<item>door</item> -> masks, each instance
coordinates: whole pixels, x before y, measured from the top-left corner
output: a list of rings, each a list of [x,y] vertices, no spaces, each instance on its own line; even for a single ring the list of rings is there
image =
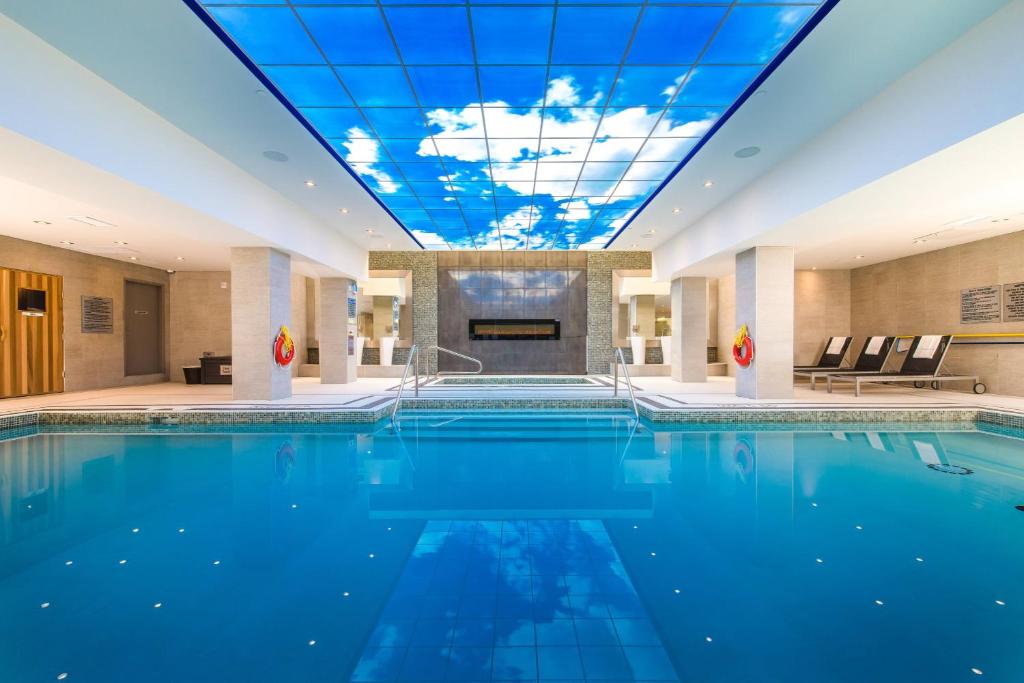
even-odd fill
[[[163,350],[162,301],[162,286],[145,283],[126,281],[125,286],[125,376],[159,374],[164,373]]]

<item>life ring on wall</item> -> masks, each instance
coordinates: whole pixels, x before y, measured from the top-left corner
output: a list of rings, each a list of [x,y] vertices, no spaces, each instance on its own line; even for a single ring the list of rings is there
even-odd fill
[[[295,356],[295,345],[286,325],[282,325],[279,332],[274,341],[274,358],[276,363],[280,366],[284,367],[289,365],[293,360]]]
[[[745,323],[740,329],[736,335],[732,349],[733,357],[736,363],[741,367],[748,367],[752,361],[754,356],[754,347],[752,339],[749,335],[747,327]]]

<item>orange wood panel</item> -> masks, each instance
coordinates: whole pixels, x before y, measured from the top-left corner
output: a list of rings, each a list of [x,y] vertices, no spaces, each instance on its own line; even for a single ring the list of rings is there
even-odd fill
[[[18,270],[0,269],[0,323],[2,342],[0,346],[0,397],[40,394],[64,391],[62,277]],[[18,290],[25,288],[45,291],[47,311],[40,317],[22,315],[17,308]]]

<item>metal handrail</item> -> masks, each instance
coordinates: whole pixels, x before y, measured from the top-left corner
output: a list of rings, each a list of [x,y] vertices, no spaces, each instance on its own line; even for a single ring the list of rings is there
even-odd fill
[[[483,367],[482,361],[476,358],[436,345],[428,347],[428,351],[431,349],[435,349],[440,352],[443,352],[456,357],[476,363],[478,369],[471,371],[435,371],[435,377],[455,375],[478,375],[482,373]],[[430,370],[428,364],[427,381],[430,382]]]
[[[616,359],[613,365],[614,371],[613,396],[618,397],[618,386],[619,382],[618,375],[618,369],[620,363],[622,366],[623,372],[630,397],[635,417],[639,422],[639,413],[634,391],[628,372],[621,348],[615,347],[615,354]]]
[[[400,430],[396,418],[403,395],[408,379],[407,379],[410,368],[415,360],[416,368],[414,374],[414,380],[415,396],[419,397],[419,359],[417,346],[413,344],[410,349],[410,354],[404,369],[402,379],[398,389],[398,394],[391,413],[391,426],[396,433]]]

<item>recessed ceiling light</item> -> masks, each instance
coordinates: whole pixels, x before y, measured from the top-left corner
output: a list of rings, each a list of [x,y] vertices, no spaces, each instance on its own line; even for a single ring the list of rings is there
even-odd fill
[[[67,245],[74,245],[74,242],[69,241],[65,240],[61,240],[60,243],[60,244]]]
[[[184,261],[185,259],[185,257],[181,256],[179,256],[175,258],[177,259],[175,260],[180,261]]]
[[[374,232],[375,231],[371,228],[368,228],[364,231],[368,234],[373,234]]]
[[[277,162],[287,162],[289,158],[287,155],[281,152],[273,150],[265,150],[262,154],[266,159]]]
[[[316,186],[316,183],[312,180],[306,180],[304,183],[306,186],[311,188]]]
[[[639,246],[639,245],[635,243],[631,245],[631,248],[638,248]]]
[[[865,258],[864,255],[856,255],[854,258],[859,260]]]
[[[339,209],[342,214],[347,214],[349,213],[349,209],[345,207],[344,207],[340,209]]]
[[[812,271],[816,271],[817,269],[817,267],[816,266],[812,266],[811,269]]]
[[[89,216],[67,216],[68,219],[83,223],[95,227],[115,227],[114,224]]]
[[[680,208],[676,207],[677,208],[673,208],[672,213],[675,214],[679,214],[681,210]]]
[[[166,273],[173,274],[175,273],[175,270],[171,269],[167,269]]]
[[[704,188],[709,188],[713,186],[714,185],[713,181],[709,180],[706,180],[703,184]]]
[[[50,225],[51,223],[52,222],[46,220],[40,219],[36,219],[32,221],[35,224],[46,225]]]
[[[137,257],[135,256],[129,256],[129,260],[136,261],[137,259]]]
[[[740,149],[735,152],[734,155],[737,158],[749,158],[754,156],[760,153],[761,149],[756,146],[749,146]]]
[[[113,243],[117,246],[127,246],[127,242],[121,241],[116,241]]]

